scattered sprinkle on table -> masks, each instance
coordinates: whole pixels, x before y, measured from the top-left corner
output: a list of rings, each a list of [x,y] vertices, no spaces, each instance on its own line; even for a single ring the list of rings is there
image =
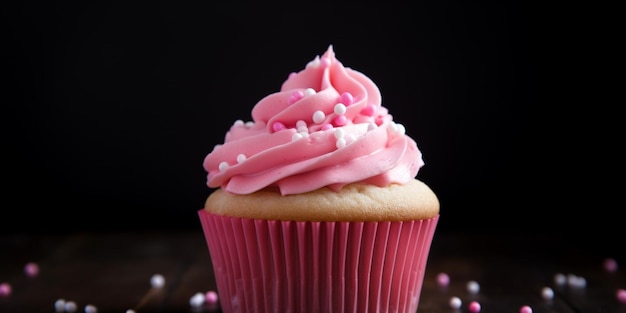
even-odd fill
[[[469,311],[473,313],[477,313],[481,311],[481,307],[480,303],[476,301],[471,301],[468,307]]]

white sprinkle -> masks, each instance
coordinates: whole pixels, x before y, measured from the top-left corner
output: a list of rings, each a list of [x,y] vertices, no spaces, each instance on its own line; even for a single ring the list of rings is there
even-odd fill
[[[313,121],[317,124],[321,123],[324,121],[325,117],[325,115],[323,111],[319,110],[315,112],[314,113],[312,117]]]
[[[567,278],[567,282],[569,286],[574,287],[583,288],[586,286],[586,282],[585,278],[572,274],[568,274]]]
[[[165,284],[165,279],[163,275],[159,274],[154,274],[151,278],[150,283],[151,281],[151,286],[154,288],[160,288],[164,286]]]
[[[304,97],[310,96],[316,94],[316,91],[312,88],[309,88],[305,89],[304,93]]]
[[[567,278],[564,274],[560,273],[556,273],[554,277],[554,281],[556,285],[561,286],[567,283]]]
[[[338,127],[334,129],[334,135],[336,139],[340,139],[344,137],[345,135],[345,130],[343,128],[339,127]]]
[[[339,103],[334,106],[334,113],[340,115],[342,115],[346,113],[346,107],[343,103]]]
[[[554,295],[554,294],[553,290],[549,287],[543,287],[541,291],[541,295],[543,299],[548,300],[549,300],[553,299]]]
[[[254,122],[253,121],[249,121],[245,123],[245,126],[248,128],[250,128],[254,126]]]
[[[376,129],[378,127],[375,123],[371,122],[367,124],[369,125],[368,126],[367,131],[371,131]]]
[[[302,128],[306,128],[307,126],[306,122],[303,120],[298,120],[296,123],[296,128],[298,129]]]
[[[304,137],[301,133],[294,133],[292,137],[292,141],[295,141],[300,139]]]
[[[239,127],[244,126],[244,124],[243,120],[236,120],[233,124],[233,126],[235,126]]]
[[[468,292],[472,294],[476,294],[479,292],[480,288],[479,284],[475,281],[469,281],[467,284],[467,288]]]
[[[243,154],[239,154],[237,157],[237,161],[238,163],[242,163],[247,159],[245,155]]]
[[[66,301],[63,299],[59,299],[54,302],[55,311],[58,312],[63,312],[65,311],[65,307]]]
[[[67,312],[71,313],[76,311],[77,310],[77,306],[75,302],[73,301],[67,301],[64,306],[65,312]]]
[[[341,138],[337,139],[336,143],[336,147],[340,149],[346,146],[346,142],[345,138]]]
[[[136,313],[134,310],[130,309],[128,309],[128,311],[127,309],[125,313]]]
[[[229,166],[227,162],[224,161],[220,163],[218,167],[220,171],[222,171],[226,170]]]
[[[400,134],[405,134],[406,130],[403,124],[396,123],[396,126],[395,131]]]
[[[97,313],[97,309],[94,305],[88,304],[85,307],[84,312],[87,313]]]
[[[461,298],[454,296],[450,298],[449,303],[450,307],[453,309],[457,309],[461,308],[462,304]]]
[[[189,302],[192,307],[198,307],[202,306],[205,302],[205,298],[206,299],[204,294],[200,292],[198,292],[191,297]]]

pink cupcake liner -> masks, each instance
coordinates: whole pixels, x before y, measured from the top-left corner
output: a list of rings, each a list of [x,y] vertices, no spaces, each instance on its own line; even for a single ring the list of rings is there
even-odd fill
[[[225,313],[236,312],[342,312],[413,312],[417,310],[430,247],[439,217],[423,220],[399,222],[303,222],[260,220],[220,216],[199,209],[199,215],[212,261],[222,309]]]

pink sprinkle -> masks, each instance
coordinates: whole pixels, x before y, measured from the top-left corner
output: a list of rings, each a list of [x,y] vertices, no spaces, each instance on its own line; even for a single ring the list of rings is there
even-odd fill
[[[449,285],[450,279],[448,275],[448,274],[442,272],[437,275],[437,281],[438,285],[444,287]]]
[[[296,72],[291,72],[290,74],[289,72],[288,78],[291,78],[297,74]]]
[[[298,90],[299,91],[295,91],[289,96],[288,100],[288,104],[290,105],[298,101],[304,97],[304,93],[303,92]]]
[[[6,282],[2,282],[4,283],[0,283],[0,296],[5,297],[10,295],[12,291],[12,288],[10,284]]]
[[[218,294],[214,291],[207,291],[205,295],[206,302],[209,304],[213,304],[217,303],[218,299]]]
[[[39,273],[39,267],[36,263],[32,262],[30,262],[25,265],[24,270],[25,274],[30,277],[34,277],[38,275]]]
[[[333,128],[333,125],[329,124],[325,124],[320,128],[323,130],[327,130]]]
[[[626,303],[626,289],[618,289],[617,293],[617,297],[620,302],[625,303]]]
[[[345,92],[341,94],[341,97],[339,102],[343,103],[346,106],[348,106],[352,104],[353,102],[353,98],[352,94],[348,92]]]
[[[375,108],[374,105],[368,105],[360,111],[360,114],[367,116],[373,116],[375,112]]]
[[[345,115],[338,115],[333,121],[333,123],[337,126],[344,126],[347,122],[347,117],[346,119]]]
[[[272,124],[272,128],[274,132],[275,132],[286,129],[286,127],[283,123],[279,122],[275,122]]]
[[[481,308],[481,305],[476,301],[471,301],[468,307],[470,311],[471,312],[476,313],[480,312]]]
[[[603,264],[606,271],[610,272],[614,272],[617,271],[618,267],[617,261],[615,259],[611,258],[607,258],[606,260],[605,258],[604,264]]]
[[[532,308],[530,306],[526,305],[525,305],[520,308],[520,313],[532,313]]]

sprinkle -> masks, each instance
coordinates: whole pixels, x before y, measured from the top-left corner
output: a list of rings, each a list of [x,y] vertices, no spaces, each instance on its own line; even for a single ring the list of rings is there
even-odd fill
[[[339,139],[344,137],[345,135],[345,130],[342,128],[336,128],[334,131],[334,135],[336,139]]]
[[[136,313],[134,310],[130,309],[128,309],[128,311],[127,309],[125,313]]]
[[[370,122],[369,124],[368,122],[368,126],[367,131],[371,131],[377,128],[378,126],[374,123]]]
[[[298,101],[304,97],[304,92],[298,90],[296,91],[295,91],[289,96],[288,100],[288,104],[290,105]]]
[[[368,105],[360,111],[360,114],[367,116],[373,116],[375,112],[375,109],[374,105]]]
[[[475,281],[469,281],[466,286],[469,293],[473,294],[477,294],[479,292],[480,288],[479,284]]]
[[[346,146],[347,143],[345,138],[341,138],[337,139],[336,143],[336,147],[340,149]]]
[[[302,138],[304,138],[304,136],[300,133],[294,133],[292,137],[292,141],[294,141],[298,140]]]
[[[274,122],[272,125],[272,130],[275,132],[286,129],[286,127],[283,123],[279,122]]]
[[[572,274],[568,274],[567,279],[567,281],[568,285],[572,287],[583,288],[586,286],[586,282],[585,278]]]
[[[36,263],[32,262],[30,262],[25,265],[24,270],[25,274],[30,277],[34,277],[38,275],[39,273],[39,267]]]
[[[626,289],[618,289],[616,295],[618,300],[622,303],[626,303]]]
[[[94,305],[88,304],[87,304],[84,309],[84,312],[87,313],[97,313],[97,309]]]
[[[343,93],[342,93],[340,98],[340,102],[347,106],[351,105],[352,104],[354,99],[353,98],[352,94],[349,92],[345,92]]]
[[[310,96],[316,94],[316,91],[312,88],[307,88],[308,89],[305,89],[304,94],[305,98],[307,96]]]
[[[205,299],[208,304],[214,304],[218,302],[218,296],[217,292],[213,291],[207,291],[205,295]]]
[[[400,134],[405,134],[406,130],[403,124],[395,123],[396,127],[395,126],[395,131]]]
[[[241,127],[244,126],[244,122],[243,121],[239,119],[240,120],[236,120],[233,124],[233,126],[237,127]]]
[[[347,122],[347,117],[346,119],[345,115],[340,115],[336,117],[333,122],[334,122],[335,125],[340,126],[344,126]]]
[[[347,110],[345,105],[341,103],[339,103],[334,106],[334,110],[333,110],[335,114],[342,115],[346,113],[346,109]]]
[[[302,120],[298,120],[296,123],[296,128],[298,132],[303,133],[308,133],[307,123],[306,122]]]
[[[205,302],[205,296],[203,293],[199,292],[197,293],[196,293],[190,298],[189,302],[192,307],[198,307],[202,306]]]
[[[76,311],[77,310],[77,306],[76,302],[72,301],[66,301],[64,304],[64,308],[65,312],[67,312],[71,313]]]
[[[449,285],[450,279],[448,274],[441,272],[442,273],[438,273],[437,277],[436,277],[438,285],[444,287]]]
[[[151,281],[151,286],[154,288],[159,288],[163,287],[165,283],[165,279],[163,275],[159,274],[154,274],[151,278],[150,283]]]
[[[237,161],[238,163],[242,163],[247,159],[245,155],[243,154],[238,154],[237,157]]]
[[[520,313],[531,313],[533,312],[531,307],[527,305],[525,305],[520,308]]]
[[[552,300],[554,296],[554,291],[549,287],[543,287],[541,291],[541,295],[543,299],[548,300]]]
[[[250,128],[254,126],[254,122],[253,121],[249,121],[245,123],[245,127]]]
[[[616,260],[612,258],[607,258],[606,260],[605,258],[603,265],[605,270],[609,272],[616,272],[618,268],[618,265]]]
[[[560,273],[556,273],[554,277],[554,281],[556,285],[561,286],[565,285],[567,282],[567,278],[564,274]]]
[[[312,117],[312,120],[317,124],[318,124],[323,122],[325,118],[325,115],[323,111],[317,110],[319,111],[315,111]]]
[[[220,165],[218,167],[220,171],[224,171],[224,170],[228,169],[229,166],[227,162],[224,161],[218,164]]]
[[[480,303],[476,301],[471,301],[468,307],[470,311],[470,312],[477,313],[481,311],[481,307]]]
[[[449,303],[450,307],[453,309],[457,309],[461,308],[462,304],[462,300],[458,297],[454,296],[450,298]]]
[[[333,128],[333,125],[331,124],[324,124],[321,129],[323,130],[327,130]]]
[[[6,282],[2,282],[4,283],[0,283],[0,295],[1,297],[5,297],[9,296],[12,292],[12,288],[10,284]]]
[[[55,311],[58,312],[63,312],[65,311],[65,307],[66,301],[63,299],[59,299],[54,302]]]

